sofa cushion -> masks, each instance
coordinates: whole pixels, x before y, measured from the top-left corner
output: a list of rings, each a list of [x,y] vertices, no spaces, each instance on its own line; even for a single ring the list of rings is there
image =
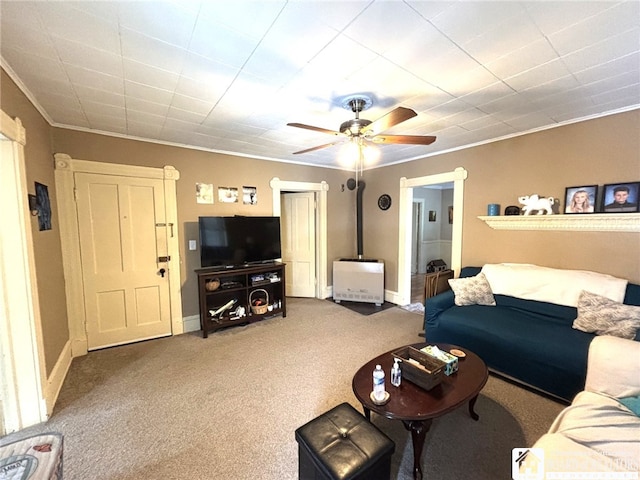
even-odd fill
[[[450,279],[448,281],[455,295],[455,305],[461,306],[472,305],[482,305],[493,306],[496,304],[489,284],[483,274],[481,273],[473,277],[466,278]]]
[[[599,335],[611,335],[628,339],[633,339],[640,328],[640,307],[636,306],[625,305],[593,293],[584,291],[580,295],[577,311],[578,315],[573,324],[573,328],[586,332],[595,333]]]

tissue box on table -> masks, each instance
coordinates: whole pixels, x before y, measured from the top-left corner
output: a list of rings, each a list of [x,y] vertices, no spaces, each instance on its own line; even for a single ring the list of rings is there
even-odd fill
[[[433,345],[429,345],[419,350],[445,363],[445,368],[444,373],[448,376],[458,371],[458,358],[448,352],[441,350],[437,346]]]

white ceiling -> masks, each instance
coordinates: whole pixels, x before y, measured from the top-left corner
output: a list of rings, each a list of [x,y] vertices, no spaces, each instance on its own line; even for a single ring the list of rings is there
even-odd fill
[[[377,1],[130,1],[0,1],[2,64],[52,125],[250,156],[340,168],[342,147],[336,146],[297,156],[292,152],[335,141],[335,137],[285,125],[293,121],[335,130],[354,113],[341,107],[343,97],[366,92],[374,102],[361,116],[373,121],[399,105],[413,109],[419,114],[384,133],[438,136],[430,146],[379,145],[379,164],[395,163],[577,120],[640,107],[640,3],[636,1]]]

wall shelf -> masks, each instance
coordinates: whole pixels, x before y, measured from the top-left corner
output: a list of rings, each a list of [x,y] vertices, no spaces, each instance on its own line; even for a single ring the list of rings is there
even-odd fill
[[[490,228],[498,230],[529,230],[580,231],[603,232],[640,232],[640,213],[622,213],[620,214],[581,214],[547,215],[479,216],[478,218],[486,223]]]

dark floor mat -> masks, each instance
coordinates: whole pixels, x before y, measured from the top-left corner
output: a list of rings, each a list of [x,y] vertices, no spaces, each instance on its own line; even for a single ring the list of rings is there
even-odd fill
[[[336,304],[344,307],[357,313],[364,315],[370,315],[396,306],[395,304],[385,301],[381,306],[377,306],[373,303],[361,302],[346,301],[342,300],[339,304],[337,302]],[[327,300],[335,303],[332,297],[327,299]]]

